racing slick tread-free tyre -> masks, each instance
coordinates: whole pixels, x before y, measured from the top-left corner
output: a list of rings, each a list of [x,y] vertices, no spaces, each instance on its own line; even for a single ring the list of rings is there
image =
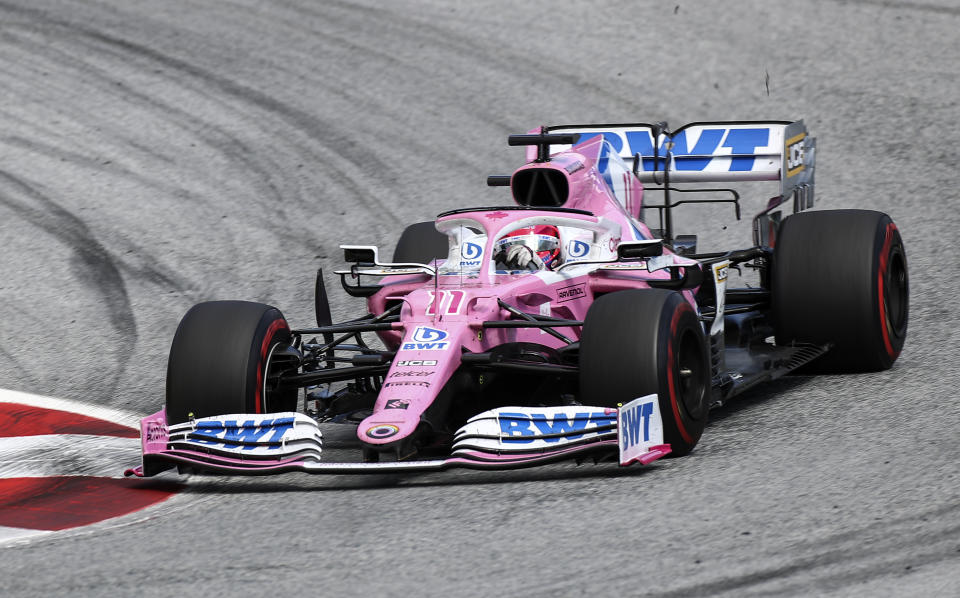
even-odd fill
[[[415,263],[428,264],[435,259],[445,259],[448,254],[448,239],[446,235],[436,230],[434,221],[413,224],[406,227],[397,243],[393,256],[393,263]]]
[[[834,345],[827,353],[807,366],[805,371],[841,373],[884,370],[891,367],[902,350],[907,330],[909,290],[906,255],[898,229],[889,216],[880,212],[863,210],[828,210],[794,214],[783,221],[776,241],[771,276],[772,318],[778,346],[798,342]]]
[[[691,452],[702,435],[708,416],[710,389],[710,372],[707,348],[702,327],[692,306],[677,292],[659,289],[619,291],[602,296],[591,305],[586,316],[580,341],[580,390],[582,404],[613,407],[650,394],[657,394],[663,423],[664,441],[670,444],[675,457]]]
[[[297,409],[298,389],[264,390],[264,381],[273,370],[283,364],[284,360],[271,358],[277,349],[287,346],[291,338],[290,329],[280,310],[268,305],[239,301],[215,301],[197,304],[183,317],[175,334],[169,355],[166,385],[166,414],[169,425],[186,421],[192,416],[196,418],[235,413],[260,413],[290,411]]]

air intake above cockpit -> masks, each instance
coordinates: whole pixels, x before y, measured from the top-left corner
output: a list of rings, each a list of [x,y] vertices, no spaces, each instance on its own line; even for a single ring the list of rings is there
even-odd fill
[[[511,188],[514,200],[521,206],[540,207],[560,207],[566,204],[569,197],[569,183],[565,171],[551,167],[519,169],[512,177]]]

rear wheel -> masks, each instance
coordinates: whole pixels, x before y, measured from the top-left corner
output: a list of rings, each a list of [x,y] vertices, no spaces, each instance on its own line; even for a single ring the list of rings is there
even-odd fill
[[[405,229],[397,243],[393,256],[393,263],[417,263],[428,264],[435,259],[445,259],[448,254],[448,240],[446,235],[436,230],[434,221],[412,224]]]
[[[289,326],[280,311],[268,305],[238,301],[218,301],[199,304],[190,309],[181,321],[172,344],[168,363],[166,393],[166,415],[169,424],[180,423],[192,418],[237,413],[264,413],[296,410],[298,397],[298,389],[274,389],[271,381],[280,370],[297,367],[298,363],[289,350],[291,337]]]
[[[621,291],[602,296],[592,304],[585,319],[580,344],[580,386],[581,400],[584,404],[613,407],[650,394],[657,394],[663,423],[664,441],[670,444],[674,455],[688,454],[699,441],[706,423],[709,404],[710,372],[704,333],[693,308],[679,293],[658,289]]]
[[[837,372],[877,371],[890,368],[901,352],[907,331],[909,287],[905,250],[897,227],[887,215],[876,211],[854,210],[832,210],[799,213],[784,219],[777,237],[771,276],[772,314],[778,344],[801,342],[834,345],[830,351],[810,364],[809,369],[814,371]]]

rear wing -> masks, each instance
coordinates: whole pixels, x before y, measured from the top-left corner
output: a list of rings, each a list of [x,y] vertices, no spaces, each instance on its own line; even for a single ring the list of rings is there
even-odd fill
[[[795,212],[813,206],[813,196],[816,140],[808,134],[803,120],[795,121],[726,121],[690,123],[670,132],[665,123],[574,125],[546,127],[543,132],[560,134],[569,133],[580,135],[574,145],[601,134],[609,142],[611,151],[616,151],[626,162],[632,160],[634,173],[643,182],[666,184],[679,182],[780,181],[781,201],[793,198]],[[569,145],[551,145],[550,152],[555,153],[574,147]]]

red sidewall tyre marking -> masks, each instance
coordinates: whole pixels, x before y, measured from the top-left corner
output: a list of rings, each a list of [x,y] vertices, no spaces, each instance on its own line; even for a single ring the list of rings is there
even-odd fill
[[[880,253],[878,273],[877,277],[880,324],[884,346],[888,357],[892,360],[896,359],[899,353],[894,351],[890,338],[887,323],[886,308],[884,298],[884,281],[889,264],[889,254],[894,234],[897,229],[894,223],[891,222],[886,226],[884,243]]]
[[[263,413],[262,394],[265,362],[272,338],[278,329],[288,329],[285,320],[281,319],[277,319],[271,323],[267,329],[262,343],[259,362],[257,366],[257,384],[255,394],[255,413]]]
[[[685,443],[692,444],[694,441],[683,424],[683,420],[678,401],[674,367],[674,343],[677,338],[676,331],[681,317],[685,310],[691,309],[688,304],[683,303],[675,310],[671,320],[670,329],[670,336],[667,351],[667,363],[668,369],[667,373],[668,389],[675,422],[678,430]]]

